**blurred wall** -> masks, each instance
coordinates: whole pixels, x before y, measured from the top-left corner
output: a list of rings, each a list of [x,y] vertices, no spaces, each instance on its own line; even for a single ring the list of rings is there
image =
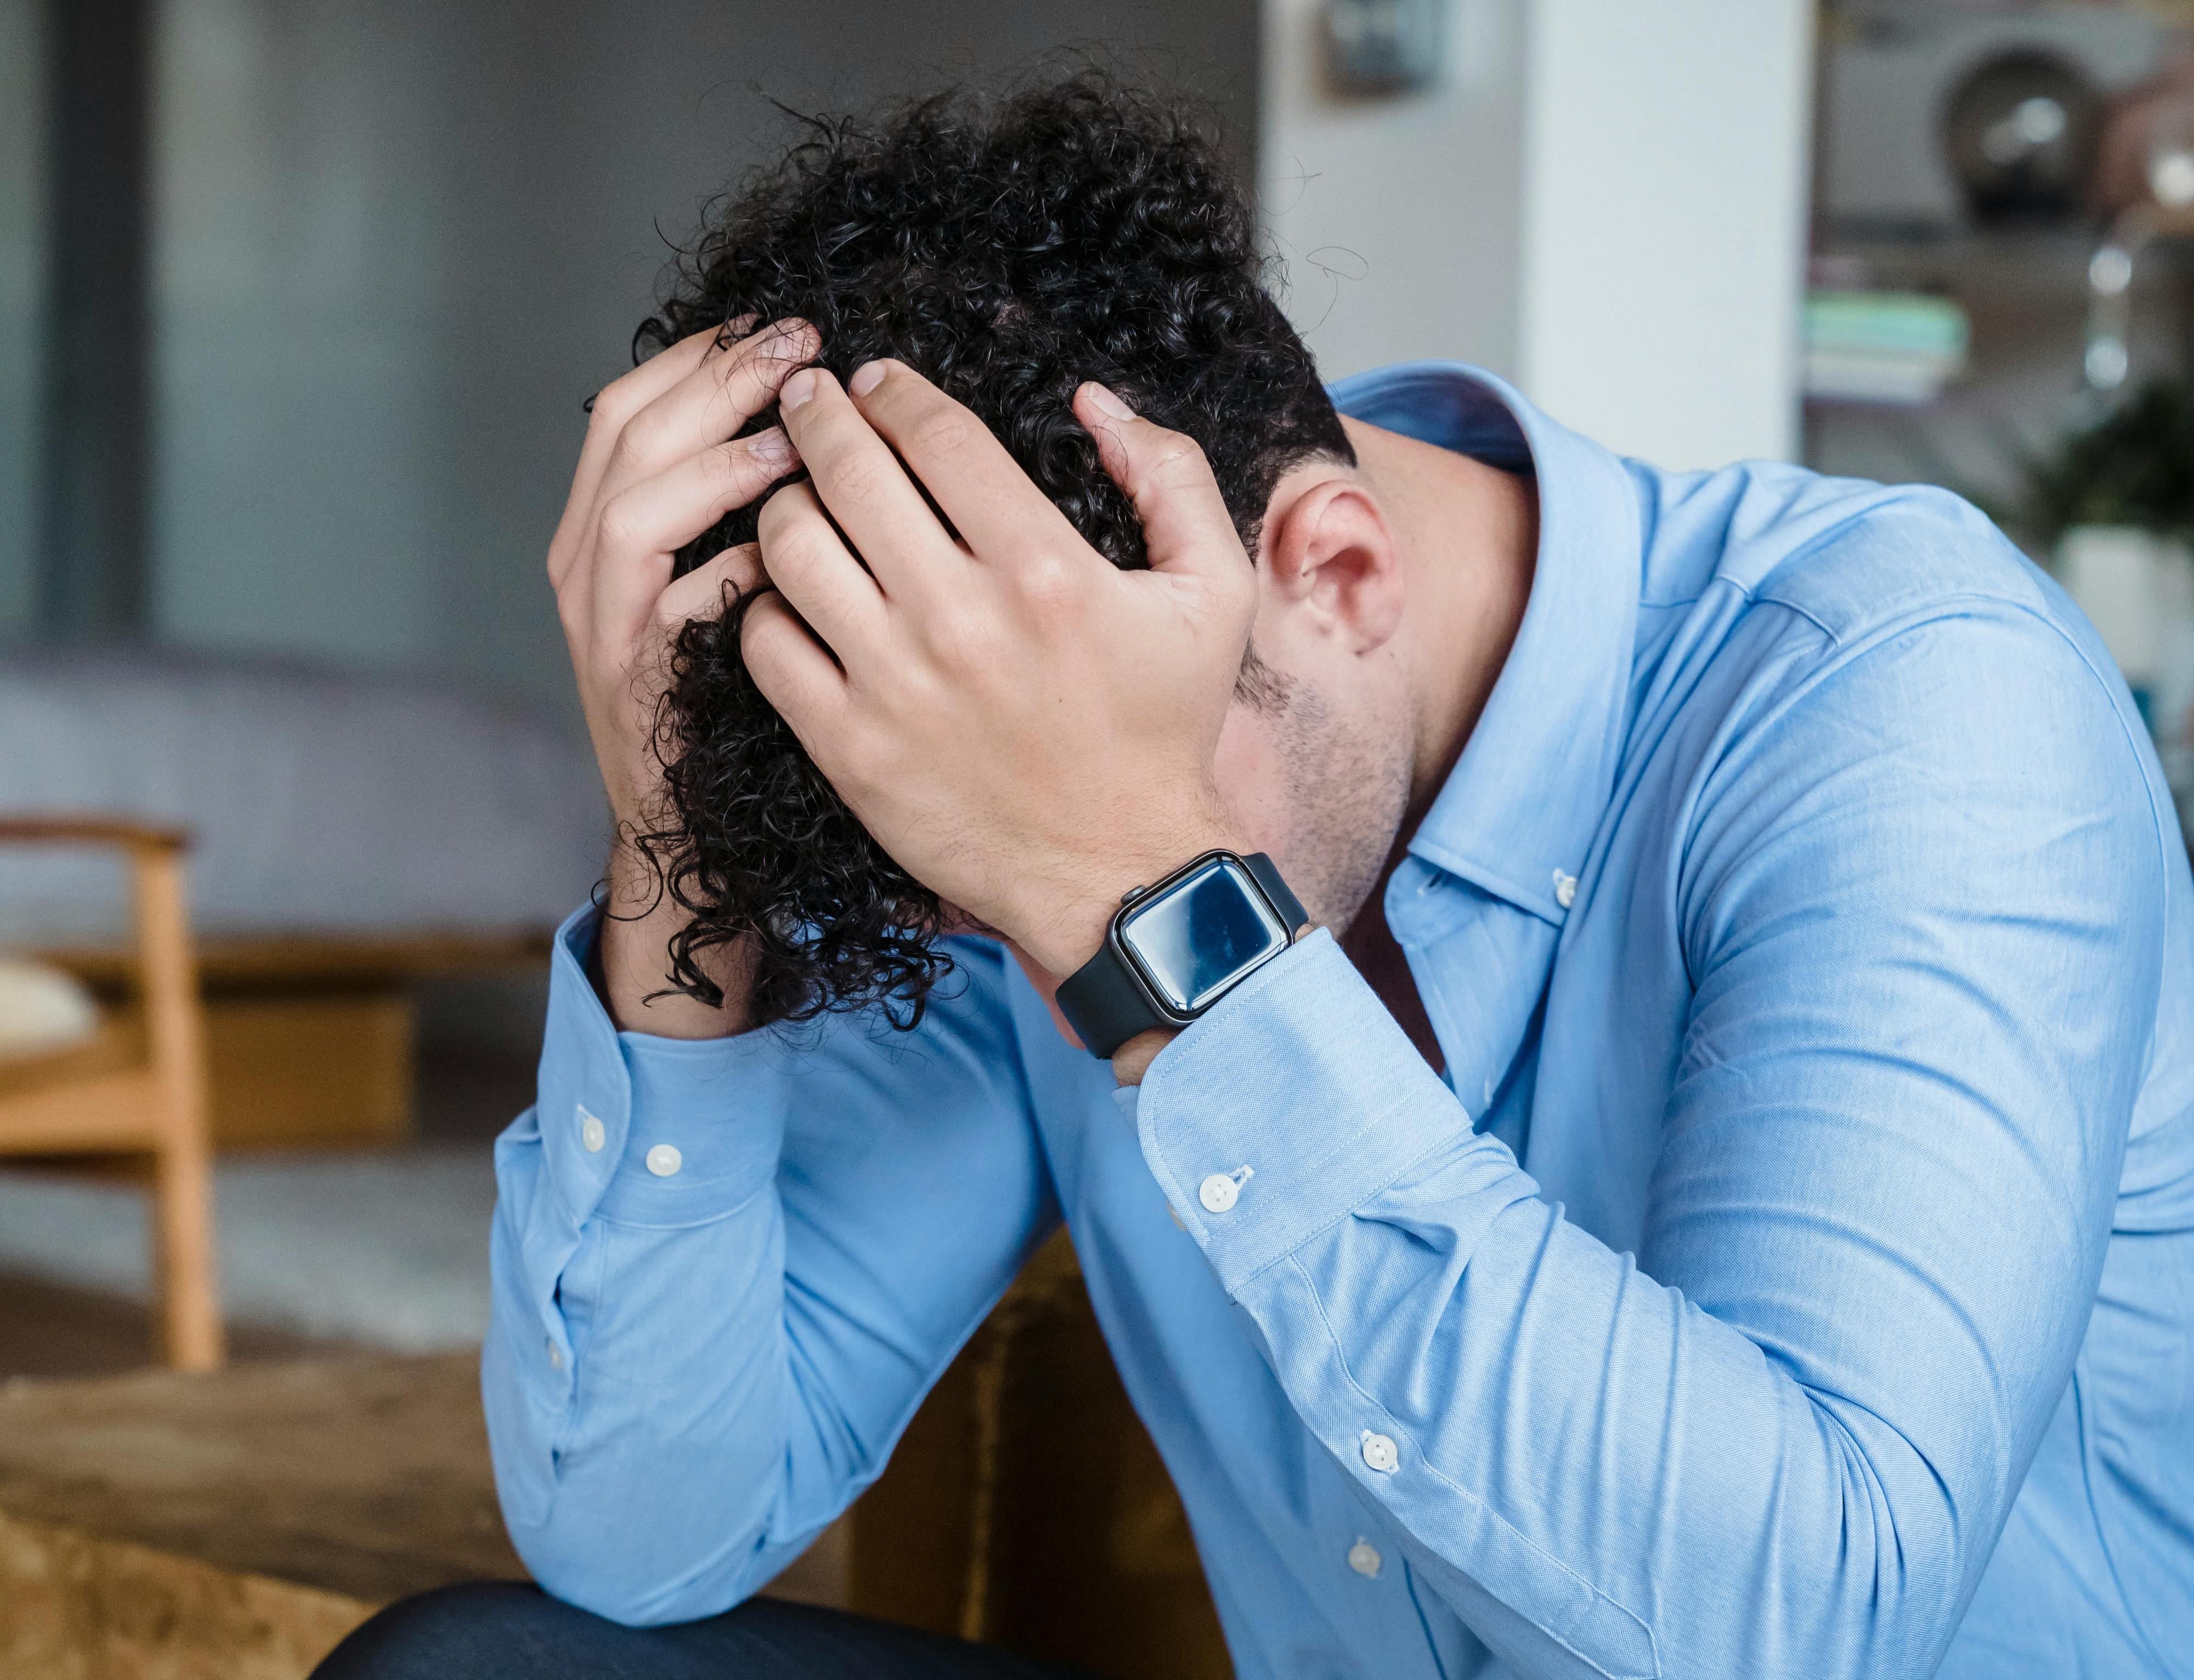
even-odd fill
[[[34,479],[41,399],[38,350],[43,267],[41,36],[37,0],[0,0],[0,642],[28,630],[35,610],[39,512]]]
[[[1797,450],[1796,336],[1802,293],[1813,6],[1801,0],[1447,0],[1445,65],[1437,87],[1380,99],[1338,98],[1325,83],[1318,44],[1318,0],[1265,0],[1261,192],[1291,274],[1290,308],[1330,375],[1426,355],[1473,360],[1512,379],[1559,418],[1617,448],[1678,468]]]
[[[155,633],[187,645],[421,664],[569,708],[563,652],[538,565],[583,426],[579,399],[619,369],[667,254],[656,229],[682,235],[702,198],[784,132],[761,95],[836,108],[1082,42],[1126,42],[1131,63],[1202,86],[1259,145],[1262,204],[1291,272],[1290,307],[1332,375],[1417,354],[1461,357],[1509,374],[1571,423],[1671,465],[1789,452],[1809,8],[1794,0],[1449,0],[1446,71],[1430,93],[1348,102],[1325,90],[1313,46],[1315,0],[844,0],[801,9],[740,0],[164,0],[157,77]],[[0,0],[0,638],[26,626],[32,604],[40,175],[36,0]]]
[[[569,673],[540,564],[584,425],[580,400],[619,370],[669,253],[658,232],[686,235],[704,197],[780,143],[788,129],[764,95],[806,108],[846,108],[1088,41],[1125,43],[1134,67],[1199,85],[1254,135],[1256,0],[1213,0],[1181,9],[1151,0],[862,0],[792,8],[751,0],[167,0],[161,21],[157,115],[155,631],[187,645],[423,664],[568,708]]]
[[[1371,98],[1338,96],[1327,87],[1318,41],[1324,0],[1264,0],[1259,170],[1261,207],[1287,276],[1289,311],[1330,379],[1393,361],[1424,358],[1463,359],[1509,376],[1517,369],[1529,0],[1449,0],[1443,77],[1428,90]]]

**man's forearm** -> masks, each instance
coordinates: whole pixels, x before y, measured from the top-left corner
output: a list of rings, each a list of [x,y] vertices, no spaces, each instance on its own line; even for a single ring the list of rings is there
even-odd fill
[[[623,1621],[678,1621],[722,1611],[763,1582],[868,1482],[905,1419],[1056,1218],[1016,1062],[1002,955],[969,942],[954,954],[962,981],[927,1013],[909,1055],[867,1022],[830,1021],[792,1054],[767,1033],[702,1043],[617,1038],[587,971],[600,918],[581,912],[557,936],[537,1104],[497,1144],[493,1312],[484,1364],[484,1405],[512,1540],[537,1580],[559,1597]]]
[[[599,981],[604,1003],[618,1029],[675,1039],[698,1040],[730,1036],[750,1029],[751,1020],[751,966],[745,951],[711,950],[701,958],[704,971],[722,989],[723,1003],[714,1007],[683,992],[669,989],[670,942],[691,920],[643,857],[621,838],[610,861],[608,912],[602,917],[598,945]]]

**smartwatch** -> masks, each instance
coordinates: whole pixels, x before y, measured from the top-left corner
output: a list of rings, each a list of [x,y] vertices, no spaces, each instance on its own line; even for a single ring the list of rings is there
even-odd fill
[[[1107,1060],[1122,1044],[1146,1029],[1187,1026],[1259,967],[1287,949],[1308,924],[1307,915],[1267,856],[1217,850],[1203,854],[1153,886],[1131,890],[1112,917],[1100,951],[1058,988],[1057,1004],[1088,1050]]]

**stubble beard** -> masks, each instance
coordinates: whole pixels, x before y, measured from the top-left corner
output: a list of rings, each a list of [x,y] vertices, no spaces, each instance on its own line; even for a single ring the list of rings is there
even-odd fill
[[[1390,727],[1373,727],[1339,714],[1312,685],[1299,680],[1290,683],[1275,713],[1274,736],[1289,791],[1289,823],[1286,874],[1314,923],[1344,936],[1370,900],[1390,857],[1407,807],[1412,762],[1408,731],[1399,719]]]

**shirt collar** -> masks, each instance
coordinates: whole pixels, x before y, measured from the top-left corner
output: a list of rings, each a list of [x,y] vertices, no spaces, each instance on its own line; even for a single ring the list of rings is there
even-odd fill
[[[1338,410],[1357,419],[1537,479],[1539,541],[1530,595],[1514,645],[1459,761],[1409,843],[1412,854],[1559,926],[1610,800],[1623,748],[1643,572],[1643,532],[1636,489],[1624,464],[1610,451],[1551,420],[1500,378],[1458,363],[1427,361],[1399,364],[1343,379],[1329,388]]]

